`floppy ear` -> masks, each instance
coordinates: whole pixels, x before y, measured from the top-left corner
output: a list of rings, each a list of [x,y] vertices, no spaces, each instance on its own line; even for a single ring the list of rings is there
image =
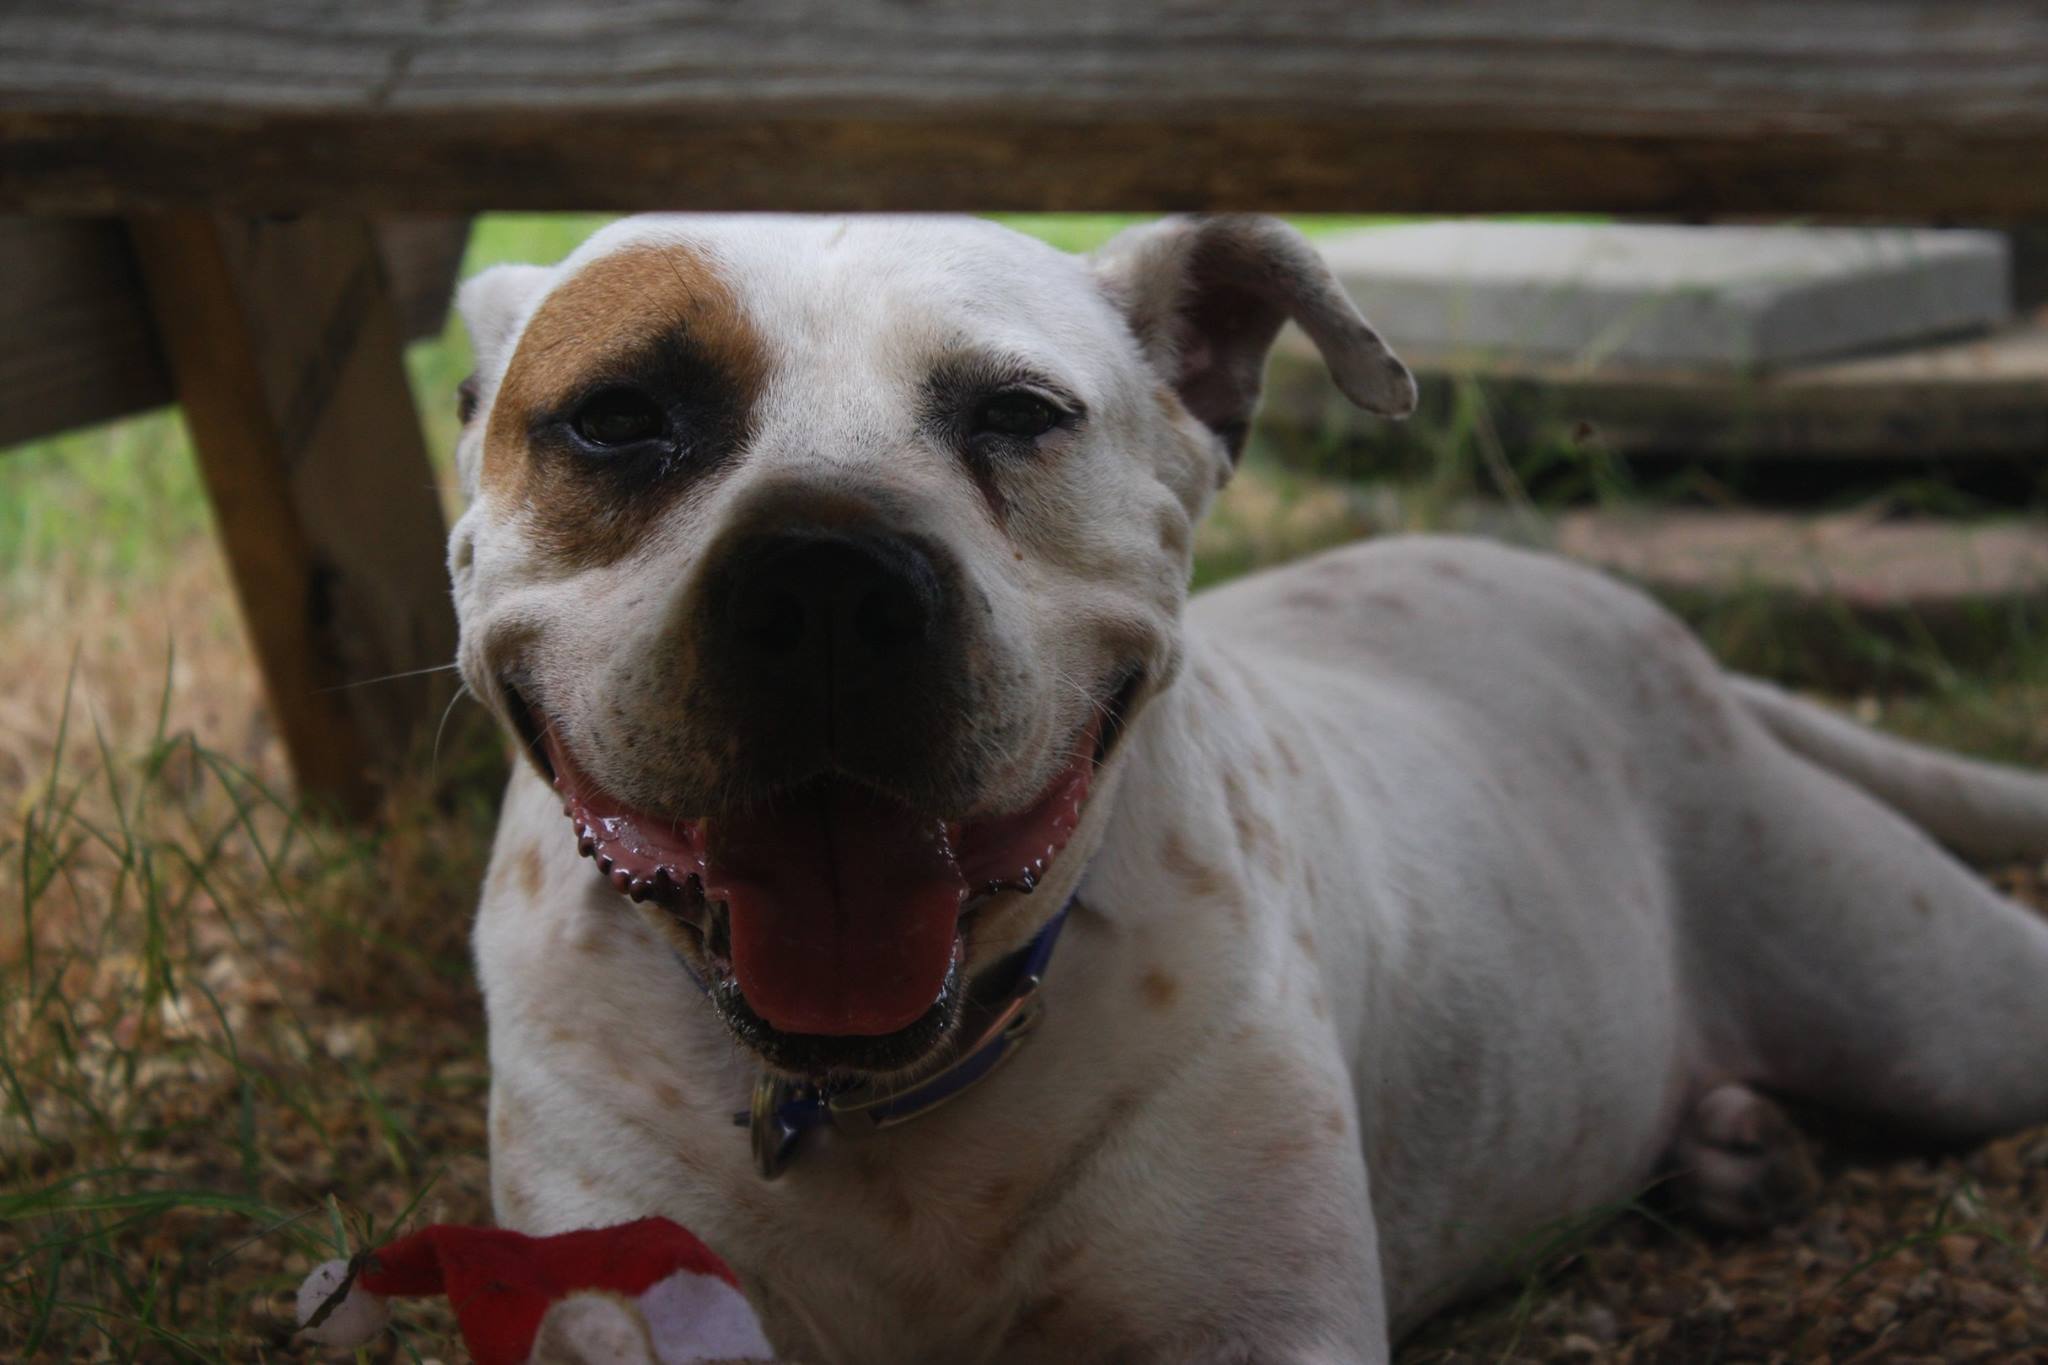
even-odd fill
[[[463,282],[454,301],[471,339],[476,379],[493,385],[510,359],[510,351],[525,320],[529,305],[544,292],[554,273],[551,267],[509,264],[491,267]]]
[[[1096,252],[1091,264],[1152,362],[1191,413],[1218,434],[1233,461],[1240,455],[1259,396],[1268,351],[1284,322],[1295,321],[1317,346],[1337,386],[1355,405],[1380,415],[1404,418],[1416,405],[1416,386],[1410,373],[1363,318],[1321,257],[1298,231],[1277,219],[1258,215],[1171,218],[1125,231]]]

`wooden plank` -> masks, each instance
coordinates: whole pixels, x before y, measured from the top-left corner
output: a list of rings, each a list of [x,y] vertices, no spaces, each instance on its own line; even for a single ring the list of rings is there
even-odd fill
[[[452,661],[456,634],[443,560],[444,518],[400,360],[400,325],[372,232],[357,219],[250,220],[191,213],[138,218],[130,226],[163,347],[194,442],[244,615],[302,792],[360,816],[373,807],[380,784],[408,759],[451,688],[446,673],[367,682]]]
[[[436,214],[432,215],[403,215],[379,220],[373,228],[397,309],[403,336],[411,340],[438,336],[444,328],[469,234],[468,216]]]
[[[0,259],[9,263],[9,305],[0,311],[0,449],[84,424],[109,420],[172,402],[172,382],[159,350],[126,230],[117,220],[66,220],[0,215]],[[377,235],[407,337],[440,333],[468,231],[466,218],[422,215],[380,222]]]
[[[252,0],[17,0],[0,19],[0,206],[85,213],[203,202],[251,209],[704,208],[1160,209],[1232,206],[1286,210],[1707,212],[2048,216],[2048,7],[2019,0],[1585,0],[1567,7],[1478,0],[1273,0],[1255,7],[1169,0],[1038,0],[1030,5],[934,5],[881,0],[630,0],[600,6],[545,0],[455,6],[419,0],[288,6]]]
[[[0,258],[9,264],[8,306],[0,310],[0,448],[65,429],[161,405],[172,400],[171,385],[141,293],[141,286],[125,231],[117,221],[103,220],[79,222],[0,216]]]

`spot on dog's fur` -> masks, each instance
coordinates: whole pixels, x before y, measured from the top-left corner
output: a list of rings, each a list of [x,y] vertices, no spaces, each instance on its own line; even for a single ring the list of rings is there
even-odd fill
[[[1140,981],[1140,994],[1146,1006],[1156,1011],[1164,1011],[1171,1008],[1179,992],[1179,981],[1172,975],[1157,967],[1152,967],[1145,972]]]
[[[1316,956],[1317,944],[1314,932],[1305,924],[1295,930],[1293,936],[1295,942],[1301,949],[1304,955],[1312,959]]]
[[[1158,538],[1161,549],[1174,556],[1178,556],[1186,552],[1191,538],[1191,523],[1184,511],[1177,505],[1170,504],[1162,508],[1158,518]]]
[[[529,898],[539,897],[544,881],[544,869],[538,844],[528,843],[522,850],[517,864],[521,887]]]
[[[590,262],[546,298],[524,332],[497,393],[486,430],[479,484],[484,495],[525,513],[541,551],[571,569],[610,564],[637,547],[688,481],[662,477],[623,496],[568,449],[539,449],[538,431],[593,391],[625,382],[637,372],[672,373],[676,356],[687,356],[713,392],[707,395],[703,440],[742,444],[769,370],[767,346],[708,257],[681,243],[633,246]],[[692,451],[696,465],[713,453]]]
[[[1234,771],[1226,770],[1223,779],[1226,800],[1240,848],[1248,860],[1254,858],[1261,849],[1271,844],[1273,833],[1271,825],[1256,810],[1245,787]]]
[[[502,1222],[515,1223],[523,1219],[532,1206],[531,1195],[524,1182],[513,1172],[506,1170],[499,1180],[495,1202]]]
[[[1393,592],[1382,589],[1365,593],[1362,600],[1390,615],[1402,617],[1412,617],[1416,615],[1415,608],[1403,597]]]
[[[1910,903],[1913,909],[1923,916],[1931,916],[1935,908],[1927,896],[1919,892],[1914,892],[1910,898]]]
[[[1004,1339],[1011,1342],[1036,1338],[1044,1335],[1051,1320],[1057,1317],[1066,1304],[1066,1292],[1062,1289],[1055,1289],[1036,1296],[1024,1304],[1013,1318]]]
[[[1192,895],[1203,899],[1219,897],[1230,888],[1230,880],[1222,870],[1202,859],[1189,845],[1180,831],[1176,828],[1168,831],[1162,844],[1160,858],[1166,871],[1185,886]]]

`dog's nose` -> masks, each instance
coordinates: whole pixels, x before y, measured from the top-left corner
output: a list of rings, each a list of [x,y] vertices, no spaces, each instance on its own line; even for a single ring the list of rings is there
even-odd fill
[[[759,537],[737,548],[725,568],[728,641],[760,664],[775,667],[817,667],[837,672],[885,672],[905,662],[929,640],[940,609],[941,588],[930,558],[906,538],[878,531],[789,530]]]

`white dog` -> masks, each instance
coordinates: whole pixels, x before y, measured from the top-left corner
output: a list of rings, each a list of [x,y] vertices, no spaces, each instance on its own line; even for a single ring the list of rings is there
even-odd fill
[[[2048,782],[1886,740],[1719,668],[1668,614],[1594,572],[1473,540],[1404,538],[1338,551],[1187,600],[1192,525],[1234,468],[1276,329],[1299,322],[1353,402],[1391,416],[1411,408],[1414,385],[1298,234],[1265,218],[1168,220],[1078,259],[980,220],[648,217],[610,226],[556,268],[498,267],[462,291],[478,362],[459,459],[472,501],[451,537],[464,678],[526,743],[510,787],[475,938],[491,1023],[493,1196],[503,1223],[538,1233],[669,1214],[731,1260],[780,1352],[809,1361],[1377,1362],[1419,1317],[1500,1273],[1502,1251],[1553,1219],[1637,1192],[1667,1169],[1710,1218],[1755,1223],[1796,1187],[1796,1148],[1764,1090],[1955,1140],[2048,1120],[2048,930],[1949,856],[2048,852]]]

